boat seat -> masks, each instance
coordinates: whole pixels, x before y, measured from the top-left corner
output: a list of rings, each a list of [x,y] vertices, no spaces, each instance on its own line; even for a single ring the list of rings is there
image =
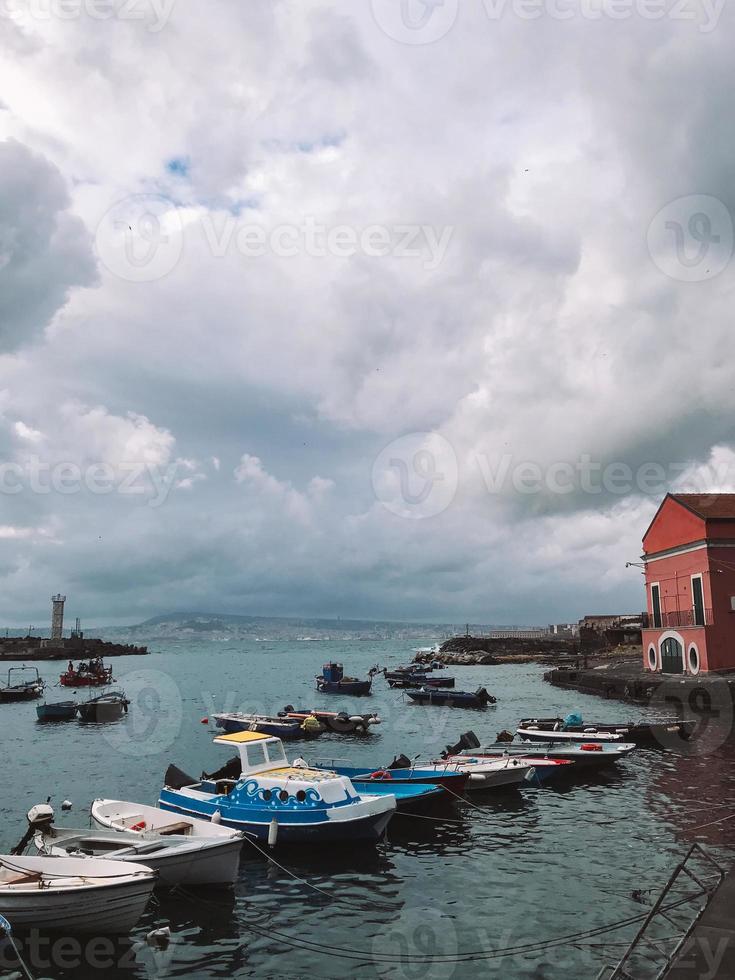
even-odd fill
[[[0,880],[0,884],[5,885],[31,884],[41,882],[42,876],[40,872],[22,872],[14,873],[11,869],[7,878],[4,874]]]
[[[193,828],[192,824],[185,821],[180,821],[155,829],[156,833],[163,836],[176,835],[182,835],[190,833]]]

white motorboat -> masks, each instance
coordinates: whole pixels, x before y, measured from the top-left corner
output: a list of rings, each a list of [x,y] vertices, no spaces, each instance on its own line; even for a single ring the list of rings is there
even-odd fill
[[[35,832],[34,843],[38,851],[49,856],[89,858],[103,858],[123,863],[142,864],[158,872],[160,883],[169,886],[179,885],[196,886],[233,884],[238,876],[243,835],[237,833],[232,837],[190,837],[178,834],[140,833],[133,831],[61,828],[52,825]]]
[[[98,935],[127,933],[137,924],[145,909],[157,879],[156,872],[143,865],[127,868],[115,861],[86,858],[0,855],[0,907],[4,916],[18,929],[30,928],[62,931],[68,934],[93,932]]]
[[[461,772],[469,774],[469,779],[465,787],[465,792],[470,792],[519,786],[532,780],[535,774],[534,766],[525,760],[512,757],[494,760],[457,755],[453,755],[427,764],[416,764],[419,768],[424,769],[433,766],[448,772]]]

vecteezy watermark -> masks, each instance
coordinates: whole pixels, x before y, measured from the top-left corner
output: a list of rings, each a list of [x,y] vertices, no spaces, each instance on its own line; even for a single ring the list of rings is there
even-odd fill
[[[383,449],[376,459],[372,469],[372,484],[376,498],[390,511],[398,516],[413,519],[421,519],[436,516],[446,510],[452,502],[457,491],[459,478],[457,458],[452,445],[440,433],[411,433],[393,441]]]
[[[718,25],[727,0],[482,0],[489,19],[497,21],[510,14],[523,21],[532,21],[547,18],[551,20],[566,21],[579,18],[590,21],[612,20],[625,21],[637,18],[650,21],[666,20],[696,23],[701,33],[711,33]]]
[[[386,446],[377,456],[372,469],[372,485],[376,497],[392,514],[411,519],[434,517],[445,511],[453,502],[460,484],[479,486],[491,496],[522,496],[547,495],[556,496],[583,495],[624,497],[633,494],[660,497],[674,487],[682,491],[688,489],[686,476],[692,462],[673,462],[666,464],[648,460],[635,466],[621,461],[600,461],[584,453],[575,460],[558,460],[543,464],[508,453],[497,455],[475,453],[467,456],[460,472],[456,453],[448,440],[438,433],[419,432],[403,436]],[[731,460],[709,464],[706,482],[714,486],[728,486],[735,482],[735,466]]]
[[[144,194],[133,196],[115,204],[102,218],[96,230],[96,247],[100,260],[113,275],[130,282],[149,282],[162,279],[175,268],[181,257],[184,244],[184,230],[180,210],[168,199],[160,195]]]
[[[665,20],[695,24],[700,32],[706,34],[712,33],[718,26],[727,0],[474,0],[482,4],[490,22],[512,17],[525,22],[538,21],[543,18],[563,22],[579,19],[595,22],[604,20],[625,21],[637,18],[653,22]],[[382,31],[390,38],[406,45],[421,45],[430,44],[444,38],[452,29],[458,18],[459,0],[370,0],[373,18]]]
[[[171,200],[155,195],[137,195],[117,204],[106,213],[97,228],[96,243],[100,259],[109,271],[126,281],[149,282],[163,278],[175,268],[182,255],[186,238],[203,250],[218,260],[234,253],[247,260],[269,256],[288,259],[298,257],[348,259],[355,257],[409,259],[420,261],[426,271],[435,271],[443,262],[455,231],[452,226],[435,227],[427,224],[371,224],[359,227],[345,224],[327,225],[308,214],[298,223],[280,223],[271,227],[246,221],[231,214],[190,215],[185,223],[182,218],[182,212]]]
[[[113,748],[125,755],[146,756],[157,755],[167,751],[173,746],[180,734],[183,718],[183,709],[181,693],[176,681],[168,674],[157,670],[139,670],[126,675],[120,679],[130,703],[130,709],[122,724],[104,726],[104,736]]]
[[[453,918],[434,908],[421,909],[406,909],[393,921],[373,937],[371,947],[374,968],[378,976],[392,978],[396,980],[451,980],[457,970],[458,938]]]
[[[459,8],[459,0],[370,0],[373,17],[380,28],[392,39],[410,45],[421,45],[431,43],[444,37],[453,27],[457,19]]]
[[[0,18],[24,21],[66,21],[79,20],[84,17],[97,21],[106,21],[115,20],[122,21],[145,22],[147,31],[158,34],[168,23],[177,0],[0,0]]]
[[[476,464],[488,493],[499,494],[511,490],[520,495],[550,494],[564,496],[576,493],[595,495],[611,495],[626,496],[634,492],[658,497],[671,487],[689,467],[689,463],[670,463],[666,465],[648,460],[635,467],[620,461],[603,462],[594,460],[589,454],[583,454],[574,461],[556,461],[543,465],[526,459],[518,460],[510,453],[495,457],[477,453],[472,461]],[[718,478],[726,480],[724,470],[732,467],[716,467]]]
[[[34,976],[42,976],[41,971],[68,972],[84,971],[86,976],[91,971],[119,971],[119,975],[140,976],[165,975],[172,964],[176,947],[162,935],[168,930],[153,931],[145,941],[132,942],[128,937],[88,936],[82,940],[78,936],[46,935],[35,929],[20,936],[13,936],[13,945],[0,943],[0,974],[4,977],[20,967],[17,954],[21,956],[26,967],[32,969]],[[27,975],[19,972],[13,976]]]
[[[724,271],[731,260],[735,249],[735,228],[732,216],[726,205],[716,197],[704,195],[691,195],[673,200],[659,211],[650,224],[647,237],[649,252],[654,263],[667,277],[684,282],[701,282],[714,278]]]
[[[151,508],[159,507],[165,503],[172,489],[177,485],[182,463],[178,461],[166,465],[138,462],[122,462],[114,465],[104,462],[91,463],[84,467],[71,461],[49,463],[36,456],[29,456],[22,462],[0,462],[0,496],[15,496],[29,493],[43,495],[57,494],[67,496],[84,492],[102,496],[114,494],[142,499]]]

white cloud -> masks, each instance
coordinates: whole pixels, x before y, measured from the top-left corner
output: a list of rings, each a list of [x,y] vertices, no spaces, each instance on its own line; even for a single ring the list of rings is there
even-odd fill
[[[731,176],[733,137],[728,128],[734,13],[725,9],[717,30],[703,35],[695,23],[679,21],[488,18],[483,4],[463,4],[453,29],[432,45],[402,45],[382,31],[365,4],[353,10],[333,0],[246,5],[211,1],[205,9],[179,4],[158,34],[145,21],[0,20],[1,38],[14,55],[0,62],[0,230],[0,456],[8,460],[140,465],[173,475],[165,506],[146,508],[151,497],[0,495],[0,523],[7,528],[51,527],[65,540],[66,572],[100,609],[172,605],[184,580],[200,607],[252,595],[253,608],[528,620],[641,605],[640,583],[623,565],[637,554],[649,514],[665,489],[732,489],[734,384],[730,363],[731,270],[697,284],[666,276],[647,253],[648,225],[668,202],[692,193],[717,197],[735,213]],[[400,256],[243,256],[236,237],[243,226],[302,228],[309,218],[325,226],[452,228],[451,243],[437,268]],[[374,500],[372,463],[393,439],[435,431],[450,443],[460,465],[457,492],[448,508],[427,521],[403,521]],[[140,193],[171,199],[165,227],[136,226],[137,245],[181,223],[184,250],[168,276],[135,283],[96,268],[91,245],[101,216]],[[576,467],[587,457],[598,467],[659,465],[665,474],[656,491],[586,491],[576,478],[572,493],[520,493],[510,479],[492,493],[484,476],[501,466]],[[3,608],[23,607],[54,566],[42,538],[9,536]],[[211,241],[230,221],[235,231],[216,255]],[[105,571],[113,552],[121,575]]]

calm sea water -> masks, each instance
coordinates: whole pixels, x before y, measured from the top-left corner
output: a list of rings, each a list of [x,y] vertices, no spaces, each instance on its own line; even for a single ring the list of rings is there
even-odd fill
[[[645,913],[641,900],[658,891],[690,844],[698,840],[725,862],[735,837],[735,749],[713,734],[698,745],[681,751],[641,751],[612,770],[568,784],[487,796],[443,810],[432,820],[395,816],[386,841],[376,848],[276,852],[281,869],[253,850],[244,853],[239,882],[234,890],[158,897],[129,941],[26,948],[35,977],[304,977],[414,980],[489,977],[553,980],[594,977],[605,962],[614,962],[636,929],[633,925],[570,945],[555,945],[556,940]],[[469,728],[486,741],[524,716],[579,711],[590,721],[628,718],[630,708],[547,686],[537,665],[451,669],[461,690],[484,684],[498,697],[498,705],[481,713],[411,706],[378,678],[371,698],[349,701],[316,694],[313,679],[325,659],[343,659],[348,672],[362,677],[372,664],[396,665],[411,659],[410,643],[225,642],[205,641],[158,644],[152,657],[113,660],[116,677],[134,701],[128,718],[111,726],[37,725],[34,705],[6,705],[0,711],[4,779],[0,805],[0,846],[4,852],[22,836],[28,807],[51,796],[58,809],[67,797],[75,807],[58,822],[86,827],[90,800],[100,796],[154,803],[170,760],[196,775],[226,760],[203,719],[215,708],[274,712],[287,704],[379,711],[383,722],[371,736],[292,743],[288,753],[310,759],[338,757],[377,769],[399,752],[428,758]],[[147,932],[168,925],[173,939],[165,952],[144,945]],[[50,685],[57,680],[61,664],[43,664],[40,671]],[[49,689],[49,700],[65,699],[62,689]]]

